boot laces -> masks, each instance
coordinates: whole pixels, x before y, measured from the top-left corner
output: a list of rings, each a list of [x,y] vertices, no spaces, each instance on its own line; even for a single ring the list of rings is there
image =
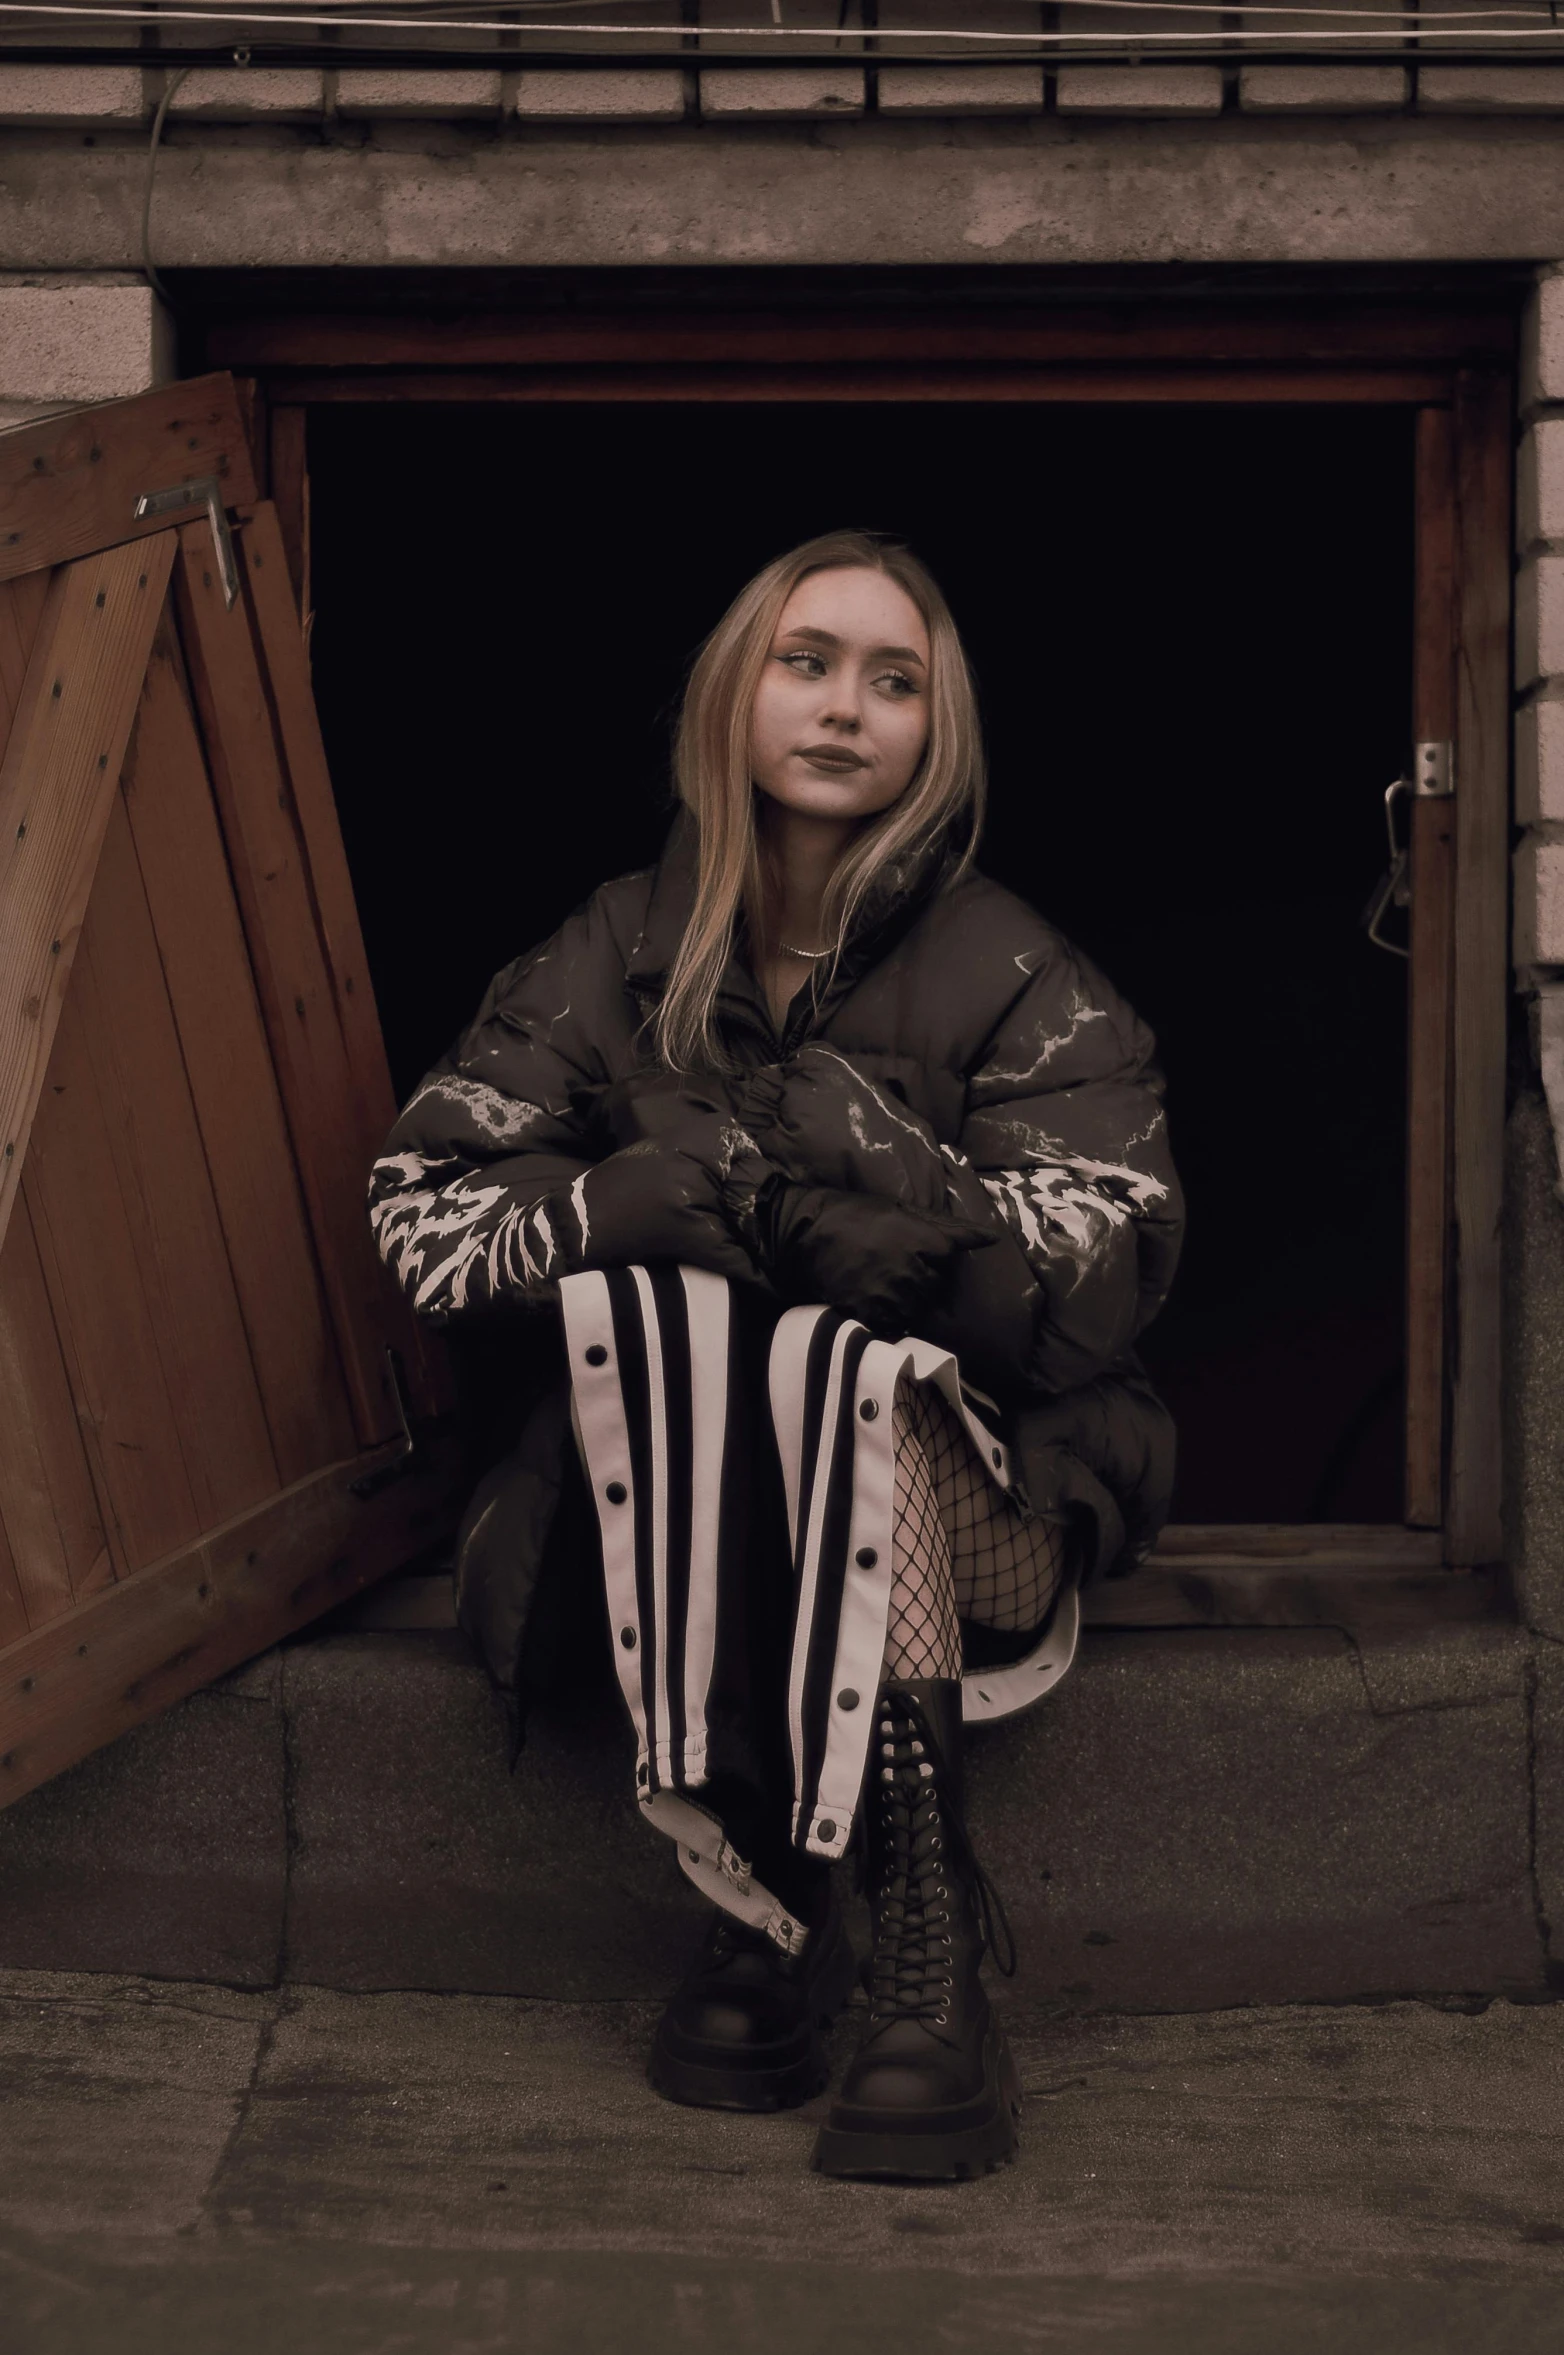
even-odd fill
[[[990,1953],[1003,1976],[1012,1976],[1017,1965],[1013,1937],[1000,1896],[976,1857],[960,1810],[952,1802],[952,1774],[925,1711],[914,1697],[898,1696],[894,1709],[886,1708],[880,1722],[882,1881],[876,1893],[877,1929],[872,1965],[871,2028],[880,2029],[895,2020],[917,2019],[934,2028],[947,2026],[954,1987],[954,1933],[964,1887],[976,1916],[980,1953]]]

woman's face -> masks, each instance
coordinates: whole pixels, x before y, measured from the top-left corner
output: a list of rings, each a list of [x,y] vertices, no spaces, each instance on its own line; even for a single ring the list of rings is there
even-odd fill
[[[758,686],[751,721],[752,774],[760,789],[783,807],[809,815],[851,820],[871,817],[897,800],[914,777],[928,738],[929,640],[924,620],[904,590],[881,572],[855,567],[814,572],[796,588],[782,611]]]

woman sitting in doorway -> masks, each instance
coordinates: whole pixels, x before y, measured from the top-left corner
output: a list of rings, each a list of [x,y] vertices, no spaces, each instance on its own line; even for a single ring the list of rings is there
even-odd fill
[[[595,1507],[614,1656],[637,1741],[637,1800],[718,1910],[653,2039],[652,2082],[676,2101],[760,2111],[801,2103],[826,2082],[822,2027],[847,1996],[854,1970],[830,1867],[860,1834],[874,1922],[867,2025],[815,2150],[831,2175],[947,2178],[980,2173],[1014,2151],[1019,2085],[978,1971],[987,1948],[1009,1963],[1003,1913],[972,1852],[961,1801],[963,1723],[1024,1707],[1069,1665],[1081,1581],[1130,1568],[1147,1554],[1169,1503],[1172,1433],[1133,1349],[1172,1281],[1181,1224],[1150,1034],[1102,978],[1025,904],[972,868],[985,784],[973,685],[949,608],[925,568],[899,544],[843,531],[771,563],[742,592],[696,659],[674,757],[682,810],[659,868],[606,884],[552,938],[497,976],[474,1023],[407,1105],[373,1177],[378,1246],[421,1313],[441,1323],[526,1316],[563,1362],[467,1515],[458,1554],[461,1615],[502,1688],[520,1687],[527,1615],[567,1457],[575,1450]]]

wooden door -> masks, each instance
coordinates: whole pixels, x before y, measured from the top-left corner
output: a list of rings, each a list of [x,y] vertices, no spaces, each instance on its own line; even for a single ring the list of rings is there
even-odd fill
[[[365,1175],[394,1109],[275,510],[260,498],[236,385],[219,374],[12,433],[0,448],[0,1805],[414,1555],[447,1524],[454,1499],[436,1448],[412,1447],[410,1427],[438,1409],[438,1378],[375,1259],[364,1221]]]

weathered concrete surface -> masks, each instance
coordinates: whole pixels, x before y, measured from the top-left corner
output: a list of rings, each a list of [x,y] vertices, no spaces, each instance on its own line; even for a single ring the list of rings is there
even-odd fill
[[[539,1719],[514,1777],[506,1769],[499,1718],[485,1681],[460,1638],[356,1636],[290,1648],[284,1655],[297,1839],[287,1937],[289,1974],[337,1986],[459,1988],[574,1998],[650,1995],[676,1979],[705,1909],[675,1868],[667,1841],[646,1831],[632,1802],[633,1745],[614,1697]]]
[[[821,2101],[795,2116],[761,2120],[682,2110],[658,2102],[641,2075],[651,2013],[642,2007],[537,2005],[498,1999],[293,1993],[263,1999],[127,1982],[0,1975],[0,2065],[10,2162],[0,2174],[0,2281],[8,2355],[253,2355],[578,2348],[731,2349],[1100,2346],[1117,2355],[1311,2355],[1323,2345],[1347,2355],[1552,2355],[1564,2283],[1564,2010],[1499,2004],[1474,2014],[1415,2005],[1088,2022],[1011,2014],[1028,2108],[1016,2167],[963,2187],[831,2186],[806,2171]]]
[[[972,1818],[1014,1918],[1031,1988],[1062,1991],[1080,2008],[1213,2007],[1236,2002],[1539,1984],[1540,1957],[1528,1871],[1524,1657],[1512,1640],[1462,1637],[1375,1654],[1375,1691],[1350,1640],[1329,1630],[1100,1636],[1055,1701],[974,1746]]]
[[[161,382],[172,371],[171,327],[167,311],[146,282],[120,278],[81,279],[0,277],[0,385],[8,399],[31,404],[67,404],[128,397]]]
[[[0,1815],[0,1963],[51,1968],[68,1952],[76,1969],[133,1970],[247,1986],[271,1985],[278,1975],[288,1873],[284,1740],[277,1657],[143,1725]]]
[[[1555,1821],[1531,1785],[1531,1650],[1513,1629],[1453,1629],[1362,1650],[1335,1630],[1097,1633],[1055,1700],[971,1745],[972,1825],[1016,1924],[1024,1995],[1081,2010],[1204,2009],[1251,2001],[1332,2000],[1373,1995],[1543,1991],[1548,1967],[1531,1850],[1532,1825]],[[571,2000],[656,1997],[676,1976],[701,1912],[665,1841],[640,1824],[630,1796],[630,1739],[613,1695],[564,1697],[538,1720],[513,1777],[485,1681],[456,1636],[351,1634],[296,1643],[0,1815],[0,1964],[125,1969],[254,1985],[278,1979],[366,1989],[426,1987]]]
[[[1291,119],[1241,114],[1191,123],[1080,118],[601,128],[378,125],[369,134],[182,126],[170,134],[157,164],[152,246],[160,266],[796,264],[1355,262],[1555,258],[1564,214],[1564,146],[1553,123],[1536,119]],[[12,269],[119,270],[140,263],[145,142],[111,131],[89,146],[67,134],[15,131],[0,136],[0,252]]]
[[[1542,1092],[1529,1090],[1517,1099],[1508,1128],[1505,1221],[1505,1393],[1507,1549],[1523,1617],[1534,1630],[1564,1642],[1564,1203],[1558,1195],[1559,1154]]]

